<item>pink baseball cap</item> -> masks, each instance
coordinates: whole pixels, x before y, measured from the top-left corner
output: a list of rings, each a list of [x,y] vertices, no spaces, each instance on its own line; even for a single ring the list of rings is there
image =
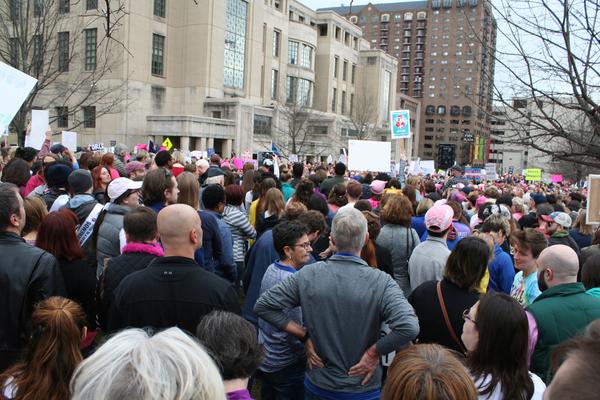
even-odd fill
[[[433,232],[442,232],[446,230],[451,226],[454,214],[453,210],[449,205],[444,204],[442,205],[435,205],[426,212],[425,217],[425,225],[427,229]]]
[[[476,207],[481,207],[487,203],[488,201],[488,199],[484,196],[479,196],[476,201]]]

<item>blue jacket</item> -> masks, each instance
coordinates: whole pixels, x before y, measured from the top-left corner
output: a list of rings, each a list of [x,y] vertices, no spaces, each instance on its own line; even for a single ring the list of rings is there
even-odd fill
[[[510,255],[503,251],[501,247],[497,244],[495,244],[494,251],[494,258],[489,266],[490,278],[488,289],[509,294],[510,293],[515,274],[513,263]]]
[[[222,215],[213,211],[204,211],[214,216],[217,222],[222,246],[221,250],[221,254],[216,265],[215,271],[220,277],[224,278],[233,283],[235,283],[237,279],[237,269],[233,255],[233,240],[231,232],[228,225],[222,220]]]
[[[246,295],[242,310],[242,316],[249,321],[256,325],[258,324],[258,317],[254,312],[254,307],[260,295],[260,291],[262,280],[267,269],[274,262],[280,258],[274,246],[273,239],[272,230],[268,230],[261,235],[250,249],[248,255],[243,283],[244,289]],[[316,262],[312,255],[311,255],[306,265]]]
[[[202,209],[199,213],[201,220],[201,225],[203,233],[202,242],[202,247],[195,252],[195,261],[202,267],[210,272],[214,272],[218,265],[218,260],[220,259],[222,252],[222,243],[219,226],[216,216]]]

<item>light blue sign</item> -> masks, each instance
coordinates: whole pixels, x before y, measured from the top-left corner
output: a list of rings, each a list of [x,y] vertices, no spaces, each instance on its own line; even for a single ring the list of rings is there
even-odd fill
[[[390,111],[390,121],[391,139],[406,139],[410,137],[410,115],[409,110],[399,110],[395,111]]]

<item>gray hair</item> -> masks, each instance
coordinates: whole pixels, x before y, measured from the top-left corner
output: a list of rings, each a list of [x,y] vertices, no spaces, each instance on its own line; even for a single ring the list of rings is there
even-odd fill
[[[208,161],[204,159],[199,159],[201,160],[197,160],[196,165],[197,167],[202,168],[207,168],[209,167],[209,163]]]
[[[73,400],[85,399],[110,400],[200,400],[225,399],[225,390],[216,365],[201,345],[178,328],[170,328],[152,336],[140,329],[129,329],[122,331],[111,338],[92,355],[81,363],[74,373],[70,385]]]
[[[354,253],[361,251],[365,243],[365,239],[367,232],[367,221],[362,212],[354,208],[343,208],[338,211],[333,220],[331,235],[336,245],[338,251]]]

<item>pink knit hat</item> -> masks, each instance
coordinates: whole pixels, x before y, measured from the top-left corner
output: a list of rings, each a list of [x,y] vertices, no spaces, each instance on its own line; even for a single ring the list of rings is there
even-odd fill
[[[479,208],[486,204],[488,201],[488,199],[484,196],[479,196],[476,201],[476,207]]]
[[[377,195],[382,194],[385,188],[386,182],[381,180],[375,180],[370,184],[370,188],[372,193]]]

